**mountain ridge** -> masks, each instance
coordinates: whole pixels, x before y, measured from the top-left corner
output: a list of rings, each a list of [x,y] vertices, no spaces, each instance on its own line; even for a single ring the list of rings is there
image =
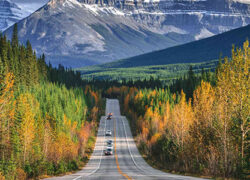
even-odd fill
[[[18,23],[19,33],[19,38],[24,43],[28,38],[38,54],[45,53],[49,61],[54,65],[62,64],[66,66],[77,67],[103,63],[125,58],[190,42],[199,39],[207,37],[239,27],[250,24],[250,5],[242,4],[227,0],[215,0],[219,3],[214,3],[210,0],[206,1],[192,1],[182,0],[178,1],[170,0],[155,2],[145,1],[139,5],[137,1],[114,1],[107,0],[103,1],[56,0],[51,0],[49,3],[31,15]],[[10,39],[12,31],[11,27],[5,32]],[[118,4],[123,2],[123,6]]]
[[[0,31],[4,31],[4,30],[20,20],[28,14],[29,13],[19,7],[17,4],[12,2],[8,0],[1,0],[0,3]]]
[[[104,64],[95,66],[101,68],[124,68],[144,66],[161,65],[181,63],[199,63],[217,59],[219,59],[220,54],[222,57],[226,56],[231,57],[232,46],[238,47],[242,47],[243,43],[250,38],[250,25],[235,29],[215,36],[200,40],[177,46],[168,48],[166,49],[144,54],[126,59]]]

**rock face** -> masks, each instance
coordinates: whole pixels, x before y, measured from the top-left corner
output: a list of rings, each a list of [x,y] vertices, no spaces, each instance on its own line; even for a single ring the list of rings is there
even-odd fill
[[[56,65],[60,63],[67,66],[76,67],[107,62],[114,60],[125,58],[177,45],[207,37],[227,31],[232,29],[250,24],[250,5],[239,0],[166,0],[162,1],[156,0],[59,0],[51,0],[48,4],[31,15],[18,23],[20,39],[24,42],[29,39],[38,53],[45,53],[52,64]],[[13,28],[6,30],[6,34],[10,37]]]
[[[12,1],[4,0],[0,0],[0,31],[4,31],[4,30],[12,25],[17,22],[24,17],[27,16],[28,11],[27,13],[25,10],[23,10],[14,3],[10,2]]]

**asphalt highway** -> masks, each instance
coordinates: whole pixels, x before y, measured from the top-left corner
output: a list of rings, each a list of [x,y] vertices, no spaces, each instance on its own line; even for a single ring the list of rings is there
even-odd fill
[[[111,112],[113,113],[111,120],[106,120],[107,116],[101,117],[100,123],[97,136],[95,147],[92,155],[89,161],[85,167],[81,170],[73,174],[60,177],[48,178],[48,180],[53,180],[57,179],[62,180],[72,180],[99,179],[103,180],[132,179],[153,179],[162,180],[160,179],[178,180],[182,179],[187,180],[197,180],[202,178],[197,178],[188,176],[184,176],[167,173],[155,169],[148,165],[141,156],[137,148],[132,136],[128,121],[125,116],[121,116],[120,111],[119,101],[115,99],[107,99],[106,106],[106,115]],[[109,156],[104,156],[104,152],[106,145],[106,141],[109,139],[113,140],[113,144],[114,154]],[[112,130],[112,136],[105,136],[106,130]]]

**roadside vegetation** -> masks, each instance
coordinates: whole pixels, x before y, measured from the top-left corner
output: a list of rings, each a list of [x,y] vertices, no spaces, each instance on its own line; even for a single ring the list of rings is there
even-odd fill
[[[226,58],[219,63],[214,73],[207,72],[197,75],[190,69],[186,76],[175,81],[171,86],[160,88],[148,87],[150,88],[141,88],[129,86],[118,86],[110,87],[106,92],[108,97],[119,97],[123,106],[123,113],[130,119],[130,123],[138,146],[141,153],[153,164],[160,169],[187,174],[194,174],[213,177],[217,177],[243,179],[249,178],[250,161],[249,140],[250,137],[249,132],[250,110],[249,93],[250,88],[249,75],[250,53],[249,43],[247,40],[242,49],[233,49],[232,53],[232,57],[230,61]]]
[[[17,29],[15,25],[12,41],[7,41],[5,36],[0,35],[0,180],[25,179],[34,179],[47,176],[51,176],[77,170],[86,163],[94,145],[97,126],[100,115],[104,113],[102,97],[116,98],[120,100],[122,111],[129,119],[134,137],[141,153],[156,167],[173,172],[203,176],[243,179],[249,178],[250,161],[249,134],[250,109],[249,92],[250,88],[249,75],[250,52],[249,41],[245,42],[242,49],[233,49],[231,59],[226,58],[222,60],[203,64],[186,64],[142,67],[126,71],[118,69],[108,73],[107,79],[93,79],[88,75],[83,81],[80,73],[60,66],[55,68],[45,63],[45,56],[37,57],[28,40],[26,45],[18,44]],[[137,76],[136,74],[146,69],[150,71]],[[154,75],[159,72],[166,75]],[[120,72],[125,74],[118,78]],[[167,73],[169,78],[165,78]]]
[[[11,41],[7,41],[5,36],[0,35],[0,179],[10,180],[15,179],[21,180],[30,178],[34,179],[38,177],[56,175],[70,171],[78,170],[86,160],[86,155],[91,153],[102,105],[100,93],[91,89],[90,86],[86,86],[81,79],[80,74],[68,69],[61,67],[55,68],[45,63],[45,56],[37,57],[29,41],[25,46],[18,43],[17,26],[15,26],[13,36]]]

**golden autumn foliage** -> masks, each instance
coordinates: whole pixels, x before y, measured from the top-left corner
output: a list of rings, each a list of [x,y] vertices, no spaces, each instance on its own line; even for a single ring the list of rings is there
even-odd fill
[[[4,153],[9,151],[10,149],[10,133],[11,128],[13,125],[14,120],[15,104],[13,87],[14,83],[14,79],[13,74],[9,73],[7,73],[5,77],[6,78],[0,79],[0,127],[0,154],[3,156]]]
[[[57,69],[46,63],[44,54],[38,58],[29,41],[25,45],[18,42],[17,25],[14,28],[12,41],[7,40],[6,35],[0,35],[0,179],[39,179],[41,175],[56,175],[70,171],[77,170],[83,157],[84,149],[88,147],[87,141],[90,140],[96,130],[96,120],[102,103],[100,96],[100,92],[94,90],[93,86],[85,85],[81,78],[80,74],[72,70],[65,68],[60,64]],[[80,131],[84,132],[84,142],[78,134]],[[88,121],[92,121],[92,117],[95,122],[85,123]],[[89,115],[92,111],[93,116]]]
[[[223,152],[224,176],[232,172],[231,165],[231,158],[237,159],[236,155],[237,153],[241,155],[241,165],[243,165],[244,156],[245,150],[250,146],[246,139],[249,134],[249,124],[250,110],[249,93],[250,87],[249,74],[250,52],[249,43],[247,40],[244,44],[243,49],[237,49],[232,51],[232,60],[225,59],[225,63],[221,66],[219,70],[217,79],[218,79],[216,90],[216,105],[215,116],[218,120],[218,134],[221,139]],[[234,138],[235,134],[232,132],[232,128],[236,133],[239,132],[240,138],[239,136],[240,142]],[[239,146],[240,148],[235,149],[234,146]]]
[[[138,144],[141,150],[155,161],[163,163],[169,170],[196,173],[213,176],[228,177],[244,177],[244,173],[249,172],[249,144],[250,103],[249,98],[250,83],[249,76],[250,50],[248,41],[246,41],[242,49],[233,49],[231,61],[225,57],[224,64],[219,66],[216,71],[216,84],[214,87],[208,82],[201,81],[201,84],[194,90],[192,99],[187,99],[184,92],[176,93],[172,94],[168,91],[163,89],[146,89],[137,91],[132,94],[130,90],[124,96],[124,110],[131,119],[132,127],[136,127]]]
[[[95,105],[98,105],[98,96],[96,92],[91,91],[90,93],[92,97],[93,97],[95,101]]]
[[[0,171],[0,180],[5,180],[5,178]]]
[[[38,103],[32,103],[35,101],[32,96],[31,94],[23,94],[21,95],[20,95],[17,101],[17,105],[18,117],[19,118],[21,122],[19,131],[23,154],[23,163],[24,163],[29,160],[28,153],[29,155],[32,149],[32,143],[35,137],[35,116],[34,112],[32,108],[38,106]]]
[[[128,111],[129,109],[129,102],[130,96],[131,95],[127,94],[124,100],[124,107],[125,111]]]
[[[78,150],[80,155],[83,156],[85,152],[85,147],[89,138],[89,137],[91,134],[91,129],[92,127],[90,123],[86,122],[86,124],[79,129],[81,130],[79,130],[77,135],[79,140],[79,150]]]
[[[93,122],[96,122],[97,121],[99,112],[99,108],[96,106],[94,106],[91,111],[91,118]]]
[[[13,90],[14,82],[14,78],[11,73],[7,73],[1,81],[0,88],[0,156],[0,166],[1,178],[18,177],[18,179],[26,179],[32,177],[38,177],[39,174],[50,174],[61,173],[78,168],[79,159],[85,156],[85,150],[88,146],[89,137],[93,135],[96,128],[97,120],[99,113],[100,102],[98,93],[91,91],[90,96],[90,101],[94,100],[90,113],[87,113],[87,107],[84,101],[83,90],[68,90],[64,87],[60,88],[52,84],[46,84],[46,88],[41,88],[37,85],[30,89],[23,89],[16,91]],[[92,123],[86,121],[87,117]]]
[[[212,122],[213,116],[212,117],[214,104],[215,98],[215,92],[210,83],[204,82],[202,80],[201,85],[201,86],[197,88],[194,92],[193,99],[193,106],[195,117],[195,121],[196,119],[197,123],[201,123],[202,120],[204,122],[206,126],[212,126]]]
[[[170,133],[176,140],[178,145],[183,149],[184,143],[185,143],[187,138],[188,138],[188,132],[189,128],[192,123],[193,119],[193,114],[191,105],[190,101],[187,105],[185,95],[182,90],[181,95],[181,97],[180,102],[176,105],[174,107],[171,113],[171,120],[169,124],[169,129]]]
[[[19,168],[15,171],[17,171],[17,174],[18,180],[26,180],[27,178],[27,176],[23,169]],[[1,179],[1,178],[0,177],[0,179]]]

